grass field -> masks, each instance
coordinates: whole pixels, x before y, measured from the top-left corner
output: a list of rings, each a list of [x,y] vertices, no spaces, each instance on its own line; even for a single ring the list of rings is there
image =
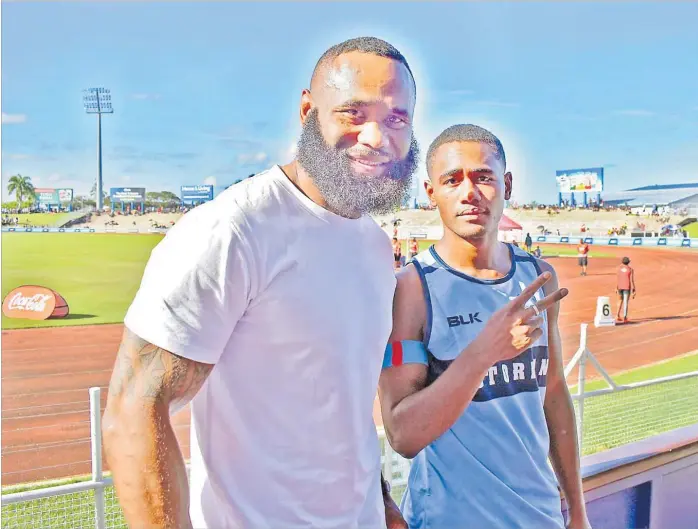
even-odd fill
[[[24,284],[35,284],[54,289],[66,299],[71,310],[68,318],[42,321],[11,319],[2,316],[2,328],[7,329],[121,322],[137,290],[144,268],[151,251],[161,239],[161,235],[54,233],[25,234],[21,233],[2,233],[2,295],[3,299],[9,291]]]
[[[63,213],[37,213],[25,214],[9,215],[13,218],[18,216],[20,225],[27,224],[33,226],[38,226],[59,227],[72,219],[80,216],[80,213],[75,213],[65,212]]]
[[[146,263],[152,249],[163,237],[158,234],[149,235],[84,233],[2,233],[2,295],[3,299],[10,290],[25,284],[37,284],[55,290],[67,300],[71,311],[68,318],[40,321],[9,319],[2,315],[2,329],[113,323],[121,321],[137,290]],[[576,248],[547,246],[543,250],[543,257],[560,257],[576,255]],[[436,241],[421,240],[419,250],[424,250]],[[592,249],[592,257],[601,258],[611,256]],[[403,254],[407,254],[407,246],[405,242]]]

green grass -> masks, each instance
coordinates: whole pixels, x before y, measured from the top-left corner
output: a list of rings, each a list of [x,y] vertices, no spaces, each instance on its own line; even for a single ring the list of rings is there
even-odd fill
[[[82,215],[79,213],[63,212],[65,213],[38,213],[24,214],[10,215],[11,218],[19,217],[20,226],[26,224],[33,226],[38,226],[59,227],[71,220]]]
[[[2,529],[70,529],[86,527],[94,527],[94,491],[86,491],[61,496],[57,496],[2,506]],[[105,527],[112,529],[127,527],[124,517],[113,487],[105,487],[105,508],[106,520]]]
[[[648,366],[637,368],[617,375],[612,377],[615,383],[619,385],[623,385],[680,374],[696,371],[698,371],[698,353],[672,359]],[[607,383],[596,371],[593,364],[587,362],[585,388],[585,392],[589,392],[608,387]],[[570,392],[575,393],[577,390],[577,384],[570,386]],[[594,378],[590,382],[589,378]]]
[[[10,319],[2,316],[2,329],[93,324],[121,322],[137,291],[144,268],[151,251],[161,239],[161,235],[58,233],[27,234],[23,233],[2,233],[2,295],[3,299],[9,291],[23,284],[36,284],[53,289],[65,298],[70,308],[70,314],[67,318],[41,321]]]
[[[694,222],[694,223],[688,225],[683,228],[687,231],[689,237],[692,238],[698,238],[698,222]]]
[[[558,247],[550,246],[541,247],[542,255],[544,257],[577,257],[578,253],[576,248],[571,248],[562,246]],[[612,254],[597,250],[590,246],[590,250],[589,254],[590,258],[610,258],[614,257]],[[533,249],[538,245],[534,244]]]

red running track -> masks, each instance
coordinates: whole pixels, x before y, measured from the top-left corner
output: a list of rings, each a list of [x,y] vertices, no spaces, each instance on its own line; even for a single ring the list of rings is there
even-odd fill
[[[98,386],[102,388],[102,408],[106,398],[106,390],[122,330],[121,324],[43,329],[2,331],[2,485],[57,478],[90,473],[90,436],[88,388]],[[631,301],[631,324],[609,328],[597,329],[589,325],[588,346],[611,374],[691,352],[698,342],[698,252],[690,250],[623,248],[598,248],[599,253],[614,254],[614,258],[595,258],[592,246],[588,276],[580,277],[575,258],[550,258],[557,271],[562,285],[570,289],[570,294],[562,305],[560,322],[566,362],[578,348],[580,323],[593,321],[597,296],[610,295],[616,311],[615,270],[622,255],[629,255],[636,270],[637,298]],[[186,409],[175,417],[175,429],[186,458],[189,450],[189,415]],[[374,415],[377,425],[382,422],[376,405]]]

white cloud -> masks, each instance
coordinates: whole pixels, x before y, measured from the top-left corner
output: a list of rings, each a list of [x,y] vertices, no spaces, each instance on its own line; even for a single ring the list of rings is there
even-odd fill
[[[2,112],[1,117],[2,115],[2,124],[18,124],[26,122],[27,118],[26,114],[9,114]]]
[[[126,184],[130,182],[131,180],[131,176],[127,175],[123,175],[119,177],[119,181],[124,184]]]
[[[32,155],[27,154],[15,153],[12,153],[8,154],[4,154],[3,157],[7,157],[7,159],[12,160],[27,160],[33,157],[32,156]]]
[[[217,184],[217,180],[215,176],[209,176],[204,179],[203,184],[208,185],[212,185],[215,187]]]
[[[297,152],[297,143],[293,142],[295,143],[292,143],[288,150],[288,155],[292,156],[290,157],[295,157]]]
[[[48,181],[51,182],[56,182],[60,180],[61,179],[61,175],[57,173],[53,173],[48,177]]]

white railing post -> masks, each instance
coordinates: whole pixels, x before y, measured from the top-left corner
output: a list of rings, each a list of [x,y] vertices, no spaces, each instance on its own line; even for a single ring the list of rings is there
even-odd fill
[[[94,490],[95,500],[95,529],[105,529],[105,506],[103,480],[102,455],[101,409],[101,388],[97,387],[89,388],[90,402],[91,447],[92,457],[91,456],[92,469],[92,479],[97,485]]]
[[[578,408],[576,416],[577,439],[578,445],[579,455],[581,458],[583,442],[583,423],[584,405],[585,397],[584,393],[586,356],[588,352],[587,345],[587,330],[588,324],[581,324],[580,341],[580,349],[582,353],[579,359],[578,384]]]
[[[383,434],[384,444],[383,442],[384,449],[383,476],[387,483],[392,487],[393,483],[393,451],[392,447],[389,442],[386,433]]]

